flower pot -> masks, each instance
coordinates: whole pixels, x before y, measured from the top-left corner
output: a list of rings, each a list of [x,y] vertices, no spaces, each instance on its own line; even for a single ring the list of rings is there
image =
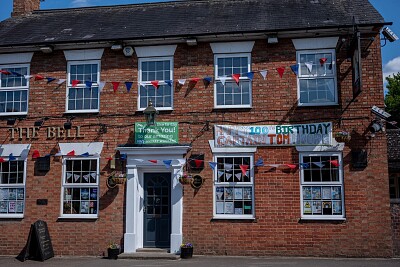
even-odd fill
[[[186,248],[185,247],[181,248],[181,250],[180,256],[183,260],[184,259],[192,258],[193,252],[193,247],[190,247]]]
[[[118,257],[120,250],[119,252],[119,248],[108,248],[108,259],[112,259],[116,260]]]

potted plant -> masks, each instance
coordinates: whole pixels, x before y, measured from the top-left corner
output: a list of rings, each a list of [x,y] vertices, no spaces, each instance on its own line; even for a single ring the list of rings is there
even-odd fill
[[[349,132],[345,131],[340,131],[335,134],[335,140],[338,142],[349,142],[351,140],[351,136]]]
[[[179,182],[182,184],[190,184],[191,182],[192,176],[187,174],[188,173],[184,173],[183,175],[179,177]]]
[[[182,243],[180,247],[181,253],[180,252],[180,257],[184,259],[192,258],[193,252],[193,244],[189,243]]]
[[[116,243],[110,242],[110,244],[109,244],[107,252],[108,252],[108,258],[111,259],[115,259],[115,260],[117,259],[119,254],[120,254],[120,245]]]

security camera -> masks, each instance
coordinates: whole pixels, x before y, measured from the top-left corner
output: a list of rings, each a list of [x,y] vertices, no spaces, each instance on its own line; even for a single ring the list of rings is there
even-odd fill
[[[384,29],[383,27],[382,33],[386,39],[387,39],[391,42],[397,41],[399,39],[395,33],[387,27],[385,27]]]
[[[372,113],[373,113],[379,117],[386,120],[387,119],[392,115],[388,113],[381,109],[376,106],[373,106],[371,109]]]

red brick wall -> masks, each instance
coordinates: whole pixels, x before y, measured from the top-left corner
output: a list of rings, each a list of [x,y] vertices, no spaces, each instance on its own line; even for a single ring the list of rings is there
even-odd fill
[[[40,0],[14,0],[13,3],[13,9],[12,16],[14,17],[26,15],[30,13],[35,10],[38,10],[40,7]]]
[[[328,221],[300,222],[300,196],[299,173],[285,173],[281,171],[270,171],[265,167],[258,168],[255,178],[255,204],[256,220],[212,220],[212,170],[206,166],[200,174],[207,179],[202,188],[196,192],[189,186],[184,187],[184,227],[183,232],[185,241],[194,243],[196,254],[241,255],[330,256],[387,257],[392,255],[392,244],[388,186],[386,139],[381,133],[373,139],[367,138],[367,128],[372,119],[370,110],[373,105],[383,106],[381,62],[379,36],[370,48],[370,52],[363,62],[364,91],[352,103],[351,72],[351,63],[347,61],[345,48],[337,55],[339,94],[339,105],[331,107],[297,107],[297,88],[296,77],[288,67],[296,63],[296,54],[291,40],[280,39],[279,44],[270,45],[264,40],[256,41],[252,54],[252,71],[268,69],[269,73],[266,80],[256,74],[253,83],[253,109],[242,109],[217,110],[213,108],[213,84],[206,88],[200,81],[194,90],[188,90],[186,85],[180,89],[174,88],[174,111],[160,112],[158,121],[179,121],[180,143],[192,143],[192,154],[205,154],[205,161],[212,161],[212,155],[208,143],[213,137],[212,127],[207,131],[201,131],[207,120],[211,125],[250,122],[254,124],[276,124],[333,121],[335,129],[352,131],[352,142],[347,144],[343,153],[346,221],[341,223]],[[123,185],[110,191],[106,186],[105,179],[109,172],[106,156],[113,154],[118,144],[132,143],[133,123],[144,120],[142,112],[136,112],[137,102],[137,89],[127,93],[123,84],[115,94],[109,82],[101,94],[100,114],[96,115],[78,115],[73,121],[73,125],[80,125],[85,138],[77,140],[48,140],[44,137],[34,140],[8,140],[6,128],[0,128],[3,143],[32,143],[31,151],[37,150],[46,155],[60,142],[82,142],[99,141],[104,142],[101,164],[99,220],[58,220],[60,211],[61,161],[52,157],[51,170],[44,176],[34,175],[34,161],[28,158],[25,218],[21,220],[1,220],[0,247],[1,254],[13,255],[18,254],[25,244],[31,223],[41,218],[47,222],[56,255],[102,255],[108,242],[122,239],[124,231],[124,208],[125,190]],[[51,117],[44,126],[62,126],[65,121],[65,84],[58,88],[54,83],[47,84],[45,80],[31,83],[29,110],[29,117],[17,123],[19,127],[33,126],[35,120],[45,116]],[[174,80],[184,78],[214,76],[213,54],[209,45],[200,43],[194,47],[179,44],[174,57]],[[137,57],[125,58],[121,52],[106,49],[102,59],[101,80],[112,81],[137,81]],[[52,54],[35,53],[31,66],[31,73],[56,78],[66,78],[66,62],[62,51],[56,51]],[[293,148],[259,148],[254,158],[262,157],[267,164],[298,163],[298,152]],[[353,170],[350,165],[352,148],[364,148],[368,150],[368,167],[363,170]],[[99,122],[108,125],[107,134],[98,134]],[[48,206],[37,206],[35,201],[46,197],[49,201]],[[282,66],[287,69],[281,79],[275,69]],[[6,121],[0,122],[2,127],[6,126]],[[46,136],[42,128],[40,136]],[[343,113],[340,128],[339,119]]]
[[[391,206],[391,220],[392,226],[393,242],[393,246],[394,256],[400,256],[400,204],[398,203],[392,203]]]

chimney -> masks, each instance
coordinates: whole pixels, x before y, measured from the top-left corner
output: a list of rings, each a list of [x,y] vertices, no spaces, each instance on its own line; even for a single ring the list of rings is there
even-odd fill
[[[40,2],[44,0],[14,0],[13,3],[13,11],[11,15],[12,17],[16,17],[28,15],[28,14],[32,13],[32,11],[40,9]]]

